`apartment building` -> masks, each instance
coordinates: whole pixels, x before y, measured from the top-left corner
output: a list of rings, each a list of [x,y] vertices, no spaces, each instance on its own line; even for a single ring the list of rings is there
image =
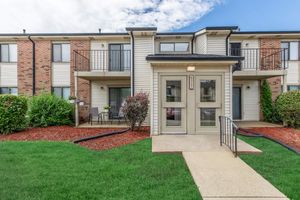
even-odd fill
[[[81,122],[87,120],[90,109],[96,106],[101,113],[106,105],[111,105],[111,111],[117,115],[125,98],[140,91],[148,92],[150,96],[150,112],[145,124],[151,125],[151,134],[198,134],[217,133],[219,128],[218,115],[224,115],[229,116],[236,120],[247,120],[256,121],[261,119],[260,110],[260,87],[262,80],[268,80],[271,86],[274,100],[282,91],[300,89],[300,72],[299,51],[300,31],[277,31],[273,32],[241,31],[235,26],[226,26],[222,27],[207,27],[195,32],[158,32],[155,27],[142,27],[128,28],[122,33],[79,33],[43,34],[0,34],[0,93],[6,93],[22,95],[34,95],[43,92],[52,93],[66,99],[70,96],[75,97],[80,104],[76,104],[77,112],[77,125]]]

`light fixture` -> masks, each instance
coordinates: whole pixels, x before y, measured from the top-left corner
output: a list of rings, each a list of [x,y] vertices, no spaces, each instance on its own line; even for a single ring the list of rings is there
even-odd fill
[[[187,71],[190,72],[194,72],[195,70],[195,66],[187,66]]]

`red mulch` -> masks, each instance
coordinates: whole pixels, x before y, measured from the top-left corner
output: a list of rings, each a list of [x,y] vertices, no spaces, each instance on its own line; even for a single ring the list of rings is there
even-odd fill
[[[271,127],[261,127],[257,128],[254,128],[246,129],[253,132],[258,133],[262,135],[268,136],[273,139],[277,140],[294,148],[299,150],[300,152],[300,130],[298,130],[293,128],[289,128]]]
[[[100,134],[118,130],[123,130],[119,128],[78,128],[66,126],[51,126],[53,127],[41,128],[30,128],[26,130],[18,132],[8,135],[0,135],[0,141],[10,140],[21,141],[35,141],[39,140],[52,141],[72,141],[89,136],[92,136]],[[80,143],[79,144],[88,148],[96,150],[100,150],[107,149],[135,142],[149,137],[149,127],[144,127],[142,131],[137,132],[129,131],[125,133],[120,134],[106,137],[92,140]]]

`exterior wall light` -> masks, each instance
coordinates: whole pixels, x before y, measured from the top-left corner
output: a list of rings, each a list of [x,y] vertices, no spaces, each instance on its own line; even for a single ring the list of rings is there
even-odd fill
[[[187,66],[187,71],[190,72],[194,72],[195,70],[195,66]]]

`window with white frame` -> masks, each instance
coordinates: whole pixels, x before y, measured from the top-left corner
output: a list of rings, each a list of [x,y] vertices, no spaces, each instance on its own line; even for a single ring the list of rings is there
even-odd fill
[[[0,94],[7,94],[18,95],[18,88],[16,87],[0,87]]]
[[[299,41],[291,41],[289,42],[281,42],[281,48],[284,48],[289,50],[284,54],[285,61],[286,60],[300,60],[300,48]]]
[[[287,90],[290,91],[295,91],[300,90],[300,85],[287,85]]]
[[[52,46],[52,61],[55,62],[70,62],[70,44],[66,43],[54,43]]]
[[[0,62],[17,62],[17,44],[0,44]]]
[[[187,42],[161,42],[160,45],[160,52],[188,52],[189,50],[189,43]]]
[[[64,99],[67,100],[69,99],[70,95],[70,87],[52,87],[52,94],[59,97]]]

